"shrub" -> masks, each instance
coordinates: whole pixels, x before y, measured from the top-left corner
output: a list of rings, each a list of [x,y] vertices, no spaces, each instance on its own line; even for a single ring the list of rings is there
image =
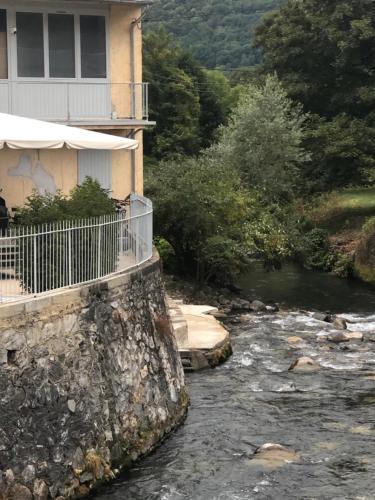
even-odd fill
[[[354,268],[355,268],[355,273],[362,279],[369,282],[375,283],[375,216],[367,221],[363,228],[361,238],[356,252]]]
[[[38,293],[55,288],[59,288],[73,284],[88,281],[115,270],[118,257],[118,245],[113,227],[95,225],[84,230],[78,229],[80,225],[73,222],[100,216],[115,213],[114,205],[100,185],[91,178],[87,178],[82,185],[74,188],[69,198],[60,193],[41,195],[35,192],[28,199],[25,207],[17,211],[15,234],[23,234],[27,237],[17,238],[17,250],[18,255],[16,272],[26,292]],[[69,226],[78,228],[68,231]]]

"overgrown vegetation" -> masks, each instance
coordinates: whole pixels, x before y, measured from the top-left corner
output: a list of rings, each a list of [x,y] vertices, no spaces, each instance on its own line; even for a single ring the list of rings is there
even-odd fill
[[[305,156],[301,147],[303,116],[298,108],[294,108],[275,77],[269,77],[263,87],[255,86],[249,87],[232,114],[228,125],[220,128],[218,142],[195,158],[178,158],[160,163],[149,171],[147,177],[147,194],[155,201],[155,229],[162,253],[170,259],[181,274],[192,275],[199,281],[214,281],[228,282],[241,271],[251,257],[258,256],[269,265],[276,266],[292,253],[288,231],[293,229],[293,218],[288,206],[294,186],[294,176]],[[273,181],[276,175],[280,180],[277,187]],[[271,149],[268,144],[272,138],[273,144]]]

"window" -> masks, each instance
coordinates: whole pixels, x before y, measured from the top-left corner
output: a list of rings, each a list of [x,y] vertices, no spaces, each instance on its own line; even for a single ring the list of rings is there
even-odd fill
[[[106,42],[105,17],[101,16],[90,16],[84,15],[80,17],[81,56],[81,74],[82,78],[106,78]]]
[[[7,51],[7,24],[6,11],[0,8],[0,79],[8,79],[8,72]]]
[[[48,17],[49,54],[49,76],[53,78],[75,78],[75,50],[74,27],[74,15],[49,14]]]
[[[20,78],[65,78],[102,79],[107,77],[107,69],[106,18],[102,15],[77,15],[65,13],[48,13],[16,12],[17,38],[17,73]],[[0,57],[2,53],[2,47],[5,47],[3,51],[6,56],[6,39],[7,35],[5,11],[0,9]],[[0,78],[7,77],[7,62],[0,58]],[[80,61],[78,60],[76,54],[80,47]],[[75,66],[80,63],[80,68]]]
[[[17,28],[17,55],[18,77],[44,77],[44,47],[43,24],[43,14],[35,13],[17,12],[16,16]]]

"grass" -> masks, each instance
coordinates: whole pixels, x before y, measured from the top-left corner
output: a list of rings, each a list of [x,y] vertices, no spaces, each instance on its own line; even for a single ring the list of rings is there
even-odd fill
[[[350,231],[356,231],[360,230],[369,217],[375,216],[375,188],[355,188],[323,195],[316,200],[311,210],[311,216],[314,222],[320,227],[324,228],[331,234],[335,234]]]

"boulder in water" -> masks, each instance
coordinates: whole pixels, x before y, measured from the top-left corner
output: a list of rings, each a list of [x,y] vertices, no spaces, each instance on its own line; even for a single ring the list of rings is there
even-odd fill
[[[263,312],[267,310],[267,309],[266,305],[262,302],[258,300],[254,300],[250,305],[250,310],[254,312]]]
[[[338,318],[336,317],[333,322],[332,324],[336,329],[341,330],[345,330],[347,329],[347,325],[346,320],[342,318]]]
[[[236,299],[231,302],[230,307],[232,311],[248,311],[251,309],[251,305],[249,301],[242,299]]]
[[[330,322],[332,318],[331,317],[330,315],[326,313],[317,312],[312,315],[312,317],[313,319],[324,322]]]
[[[293,362],[289,368],[289,370],[298,371],[311,371],[316,370],[320,368],[320,365],[317,363],[312,359],[306,356],[304,356],[300,358]]]
[[[266,443],[260,447],[256,450],[254,456],[254,460],[268,467],[274,468],[282,466],[288,463],[297,461],[301,457],[295,450],[288,448],[276,443]]]
[[[280,311],[278,310],[280,310],[278,305],[277,304],[273,304],[271,305],[267,305],[266,307],[266,311],[270,313],[275,313]]]
[[[301,337],[295,336],[290,336],[292,337],[288,337],[287,340],[288,344],[292,345],[290,346],[298,347],[298,344],[300,344],[304,341],[303,340]]]
[[[335,343],[348,342],[354,340],[362,341],[363,339],[363,334],[364,333],[360,332],[342,331],[340,332],[334,332],[328,335],[328,340]]]

